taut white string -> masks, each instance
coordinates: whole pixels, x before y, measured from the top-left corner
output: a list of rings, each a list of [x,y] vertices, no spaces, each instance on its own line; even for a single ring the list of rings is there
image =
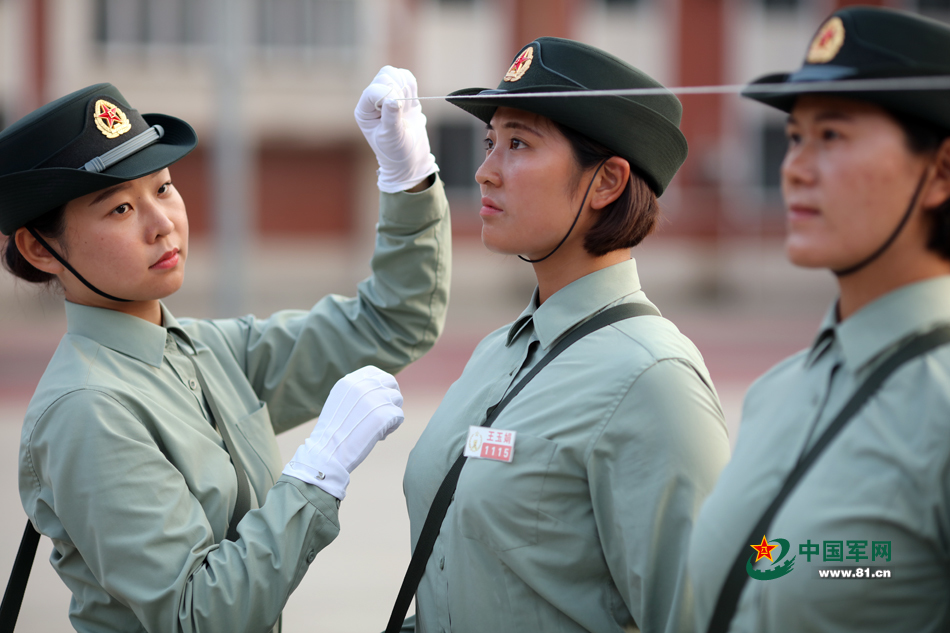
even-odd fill
[[[910,91],[950,89],[950,74],[941,76],[894,78],[812,81],[792,83],[753,84],[732,84],[720,85],[594,90],[583,89],[553,92],[498,93],[484,95],[428,96],[394,99],[400,101],[447,99],[451,98],[482,99],[574,97],[625,96],[641,96],[673,94],[681,95],[732,94],[744,93],[750,95],[813,92],[823,93],[877,91]]]

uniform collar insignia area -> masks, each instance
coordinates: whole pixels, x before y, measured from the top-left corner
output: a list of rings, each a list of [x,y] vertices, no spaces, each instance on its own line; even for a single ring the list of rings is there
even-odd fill
[[[129,131],[132,127],[125,113],[115,105],[100,98],[95,104],[93,117],[97,128],[109,139],[113,139]]]
[[[842,47],[845,39],[845,31],[843,23],[839,17],[835,16],[828,20],[819,30],[811,44],[807,54],[806,61],[813,64],[821,64],[826,63],[834,59]]]
[[[530,67],[533,59],[533,47],[528,47],[514,61],[504,77],[504,82],[515,82],[521,79]]]

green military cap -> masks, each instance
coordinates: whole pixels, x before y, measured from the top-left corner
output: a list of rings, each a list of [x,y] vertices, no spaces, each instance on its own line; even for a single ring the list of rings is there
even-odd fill
[[[834,82],[849,80],[921,78],[950,75],[950,28],[938,21],[901,11],[867,7],[850,7],[835,12],[818,30],[809,47],[802,67],[795,72],[766,75],[753,81],[743,92],[744,96],[789,112],[800,94],[817,92],[834,93]],[[913,116],[950,131],[950,89],[902,90],[876,88],[836,92],[840,96],[874,103],[892,111]],[[774,91],[764,84],[786,84]]]
[[[566,126],[600,143],[627,160],[640,172],[657,195],[663,192],[687,156],[687,143],[679,127],[682,114],[681,102],[657,81],[618,58],[592,46],[563,38],[541,37],[527,45],[519,52],[497,89],[471,88],[452,92],[448,101],[488,123],[499,105],[537,113]],[[637,95],[518,97],[524,93],[569,92],[614,89],[651,89],[660,93]],[[478,94],[480,98],[465,98]]]
[[[197,145],[197,136],[189,124],[174,117],[158,114],[138,114],[112,84],[102,83],[79,90],[45,105],[0,132],[0,232],[8,235],[33,220],[75,198],[149,174],[168,166],[189,153]]]

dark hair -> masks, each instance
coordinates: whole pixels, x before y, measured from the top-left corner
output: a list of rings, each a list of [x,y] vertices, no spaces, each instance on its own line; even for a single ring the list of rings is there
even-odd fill
[[[935,152],[946,138],[950,135],[950,131],[915,117],[891,111],[891,115],[903,130],[906,138],[908,148],[915,154],[921,155]],[[950,197],[942,203],[928,212],[930,220],[930,234],[928,239],[927,248],[937,253],[945,259],[950,260]]]
[[[37,269],[21,254],[15,243],[14,234],[7,239],[3,247],[3,265],[13,275],[28,282],[48,285],[58,278],[54,275]],[[60,240],[65,231],[65,204],[30,222],[30,226],[36,230],[39,234],[48,240]],[[65,257],[65,252],[59,253]]]
[[[631,164],[631,173],[625,188],[619,197],[599,211],[599,216],[584,238],[584,249],[593,256],[601,256],[616,250],[634,247],[653,231],[659,218],[659,206],[655,194],[635,167]],[[614,151],[576,131],[554,121],[555,127],[567,138],[579,167],[578,178],[582,172],[595,167],[605,160],[617,155]]]

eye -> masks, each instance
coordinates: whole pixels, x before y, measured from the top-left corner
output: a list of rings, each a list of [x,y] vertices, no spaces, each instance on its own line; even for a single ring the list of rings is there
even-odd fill
[[[521,148],[526,147],[526,144],[521,140],[517,138],[512,138],[510,142],[510,149],[517,149]]]
[[[169,192],[174,184],[170,180],[161,186],[158,190],[158,195],[163,195]]]
[[[841,138],[841,135],[838,130],[831,128],[826,128],[821,131],[821,137],[823,141],[832,141]]]
[[[801,135],[797,131],[787,130],[785,135],[789,146],[793,146],[799,144],[801,141]]]
[[[484,142],[485,151],[491,151],[494,147],[494,143],[492,139],[486,137],[483,142]]]
[[[131,206],[128,204],[123,204],[113,209],[111,213],[117,215],[125,215],[131,210]]]

